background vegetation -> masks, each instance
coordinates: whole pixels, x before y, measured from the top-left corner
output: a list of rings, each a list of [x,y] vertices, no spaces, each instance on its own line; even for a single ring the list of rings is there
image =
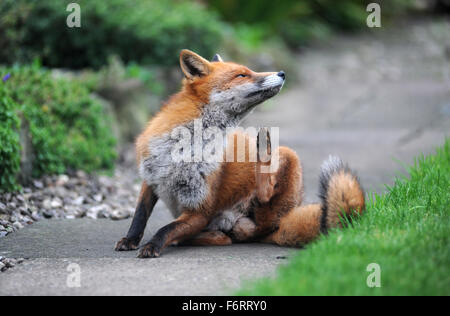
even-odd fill
[[[100,104],[90,97],[89,91],[83,84],[62,79],[54,79],[47,70],[42,69],[38,66],[28,67],[16,67],[9,68],[0,68],[0,72],[9,74],[10,78],[0,85],[0,132],[1,136],[0,157],[0,167],[3,171],[0,180],[0,190],[12,190],[17,189],[17,184],[21,154],[20,135],[31,140],[32,149],[28,149],[28,154],[33,156],[32,163],[32,176],[38,177],[44,174],[61,173],[71,169],[91,171],[99,169],[112,169],[116,156],[114,145],[115,141],[111,133],[109,122],[109,118]]]
[[[20,61],[29,61],[38,56],[45,66],[77,69],[89,67],[99,68],[106,63],[109,56],[118,54],[124,62],[133,61],[146,64],[173,65],[178,61],[176,52],[187,46],[206,56],[212,55],[215,49],[209,43],[220,42],[222,26],[216,15],[203,9],[196,2],[178,1],[119,0],[97,1],[81,0],[77,2],[82,9],[82,28],[65,28],[67,14],[66,8],[70,1],[8,0],[3,0],[0,8],[0,14],[3,18],[0,27],[0,37],[9,50],[0,52],[0,58],[9,62]]]
[[[343,1],[325,0],[306,0],[300,1],[296,0],[278,1],[265,0],[255,1],[247,1],[231,0],[227,1],[215,0],[208,0],[209,5],[216,9],[226,21],[230,22],[237,26],[238,32],[245,39],[261,42],[268,38],[279,37],[292,48],[299,48],[314,40],[324,40],[334,32],[345,31],[354,31],[360,29],[365,25],[367,16],[366,8],[369,3],[374,2],[369,0],[347,0]],[[396,1],[376,1],[383,5],[383,18],[388,18],[399,14],[412,7],[413,3],[411,0],[400,0]]]
[[[244,295],[450,295],[450,278],[447,270],[450,265],[450,218],[448,210],[450,203],[450,140],[448,138],[443,147],[439,148],[435,155],[418,158],[414,166],[409,169],[409,178],[399,178],[386,194],[373,196],[367,204],[367,210],[364,216],[351,227],[331,232],[328,236],[308,246],[306,251],[298,252],[287,266],[280,268],[276,279],[268,279],[249,285],[238,293]],[[381,288],[369,288],[365,282],[370,273],[365,270],[370,263],[378,263],[381,268]]]

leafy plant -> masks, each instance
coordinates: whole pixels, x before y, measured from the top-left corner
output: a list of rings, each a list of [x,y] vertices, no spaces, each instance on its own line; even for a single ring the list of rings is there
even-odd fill
[[[3,190],[14,190],[18,189],[16,175],[19,171],[20,167],[20,143],[18,130],[19,128],[19,119],[14,110],[17,108],[17,104],[7,95],[4,84],[0,83],[0,192]]]
[[[19,132],[18,127],[20,123],[19,117],[28,123],[33,151],[33,176],[38,177],[44,174],[61,173],[69,169],[91,171],[99,169],[109,169],[113,167],[116,156],[114,148],[115,141],[112,135],[108,117],[100,104],[90,97],[88,89],[80,82],[52,78],[50,72],[35,66],[26,67],[0,68],[0,74],[9,73],[10,79],[1,84],[2,106],[2,111],[6,113],[2,117],[2,151],[4,143],[12,144],[14,155],[5,156],[0,163],[0,169],[6,170],[1,178],[7,177],[8,183],[1,186],[4,190],[14,189],[16,182],[12,181],[18,172],[17,163],[18,142]],[[10,123],[4,125],[3,121]]]

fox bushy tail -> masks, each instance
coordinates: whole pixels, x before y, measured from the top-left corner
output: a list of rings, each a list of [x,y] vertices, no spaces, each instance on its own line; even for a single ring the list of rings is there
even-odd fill
[[[319,196],[321,200],[321,206],[320,229],[321,233],[327,233],[328,229],[340,226],[342,226],[342,220],[350,221],[352,215],[361,215],[365,208],[365,201],[364,192],[357,177],[351,169],[346,165],[342,161],[339,157],[331,156],[321,165]]]
[[[271,235],[267,237],[266,241],[280,245],[301,246],[313,240],[320,235],[320,233],[326,234],[330,228],[342,227],[342,223],[351,221],[352,215],[361,214],[365,208],[365,203],[364,192],[357,177],[351,169],[343,163],[341,159],[335,156],[330,156],[321,166],[319,194],[322,203],[299,206],[293,209],[281,219],[279,229]]]

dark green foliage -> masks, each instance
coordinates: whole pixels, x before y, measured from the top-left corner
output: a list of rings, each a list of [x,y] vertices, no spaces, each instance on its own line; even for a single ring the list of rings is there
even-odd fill
[[[366,11],[367,5],[374,1],[368,0],[343,0],[339,1],[333,0],[287,0],[283,1],[261,0],[251,0],[247,1],[233,0],[224,1],[220,0],[208,0],[209,4],[221,14],[225,20],[235,23],[246,23],[266,31],[268,36],[276,34],[282,37],[291,47],[296,47],[314,39],[323,39],[333,31],[344,31],[362,29],[366,27],[366,19],[369,13]],[[387,18],[400,12],[411,5],[412,0],[401,0],[395,1],[381,0],[376,2],[381,4],[383,18]]]
[[[133,61],[144,64],[175,65],[178,61],[177,52],[184,48],[189,48],[207,56],[212,56],[220,42],[222,25],[213,14],[203,9],[199,4],[185,1],[129,0],[117,0],[99,1],[83,0],[77,1],[81,8],[81,28],[70,28],[66,26],[66,18],[71,13],[66,11],[67,4],[74,2],[69,0],[53,1],[27,0],[3,0],[0,4],[0,43],[2,47],[0,51],[0,62],[30,61],[34,57],[40,57],[44,65],[49,67],[80,68],[90,67],[99,68],[106,63],[109,56],[118,55],[126,63]]]
[[[116,156],[114,148],[115,142],[108,124],[109,120],[102,107],[90,97],[88,89],[82,83],[60,79],[54,79],[49,72],[36,67],[14,67],[12,68],[0,68],[0,74],[10,73],[11,77],[7,82],[1,83],[2,103],[8,105],[5,108],[8,114],[5,118],[10,118],[9,126],[3,129],[1,142],[13,143],[14,155],[4,159],[0,162],[0,169],[4,170],[4,166],[14,166],[7,171],[0,178],[14,179],[18,171],[17,160],[20,155],[18,145],[18,116],[28,123],[33,150],[33,176],[37,177],[44,174],[61,173],[69,169],[91,171],[99,169],[112,169]],[[14,188],[14,183],[9,183],[0,187],[6,190]]]
[[[15,112],[17,105],[6,93],[5,85],[0,82],[0,192],[3,190],[17,190],[16,175],[20,168],[20,155],[19,126],[19,119]]]

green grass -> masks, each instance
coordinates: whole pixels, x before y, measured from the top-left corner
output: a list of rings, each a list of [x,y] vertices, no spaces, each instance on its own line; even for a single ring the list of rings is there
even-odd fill
[[[397,179],[394,185],[383,195],[373,195],[367,202],[367,212],[351,227],[334,231],[311,244],[304,251],[298,251],[286,265],[279,268],[276,279],[264,279],[244,286],[238,295],[450,295],[450,193],[449,189],[450,175],[450,140],[447,138],[443,147],[439,148],[434,155],[417,158],[415,164],[409,170],[409,176]],[[371,263],[378,263],[381,269],[381,288],[368,288],[366,281],[371,272],[367,272],[366,268]]]

